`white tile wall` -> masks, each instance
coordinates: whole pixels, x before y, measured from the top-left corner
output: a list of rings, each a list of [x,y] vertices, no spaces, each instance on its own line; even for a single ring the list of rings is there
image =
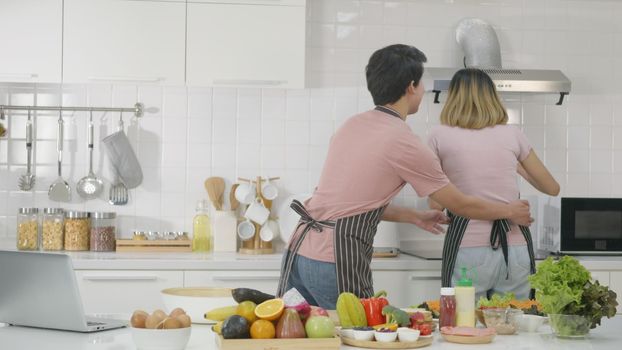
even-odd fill
[[[429,66],[459,66],[463,55],[454,38],[454,29],[461,18],[472,16],[483,18],[494,25],[499,37],[505,66],[509,68],[541,68],[562,69],[573,82],[573,91],[562,106],[555,106],[557,95],[503,94],[514,123],[520,124],[543,160],[561,183],[563,195],[584,196],[622,196],[622,91],[617,83],[622,77],[622,22],[617,20],[622,14],[622,3],[614,1],[502,0],[477,1],[473,0],[308,0],[307,23],[307,90],[223,89],[121,85],[56,86],[17,84],[0,84],[0,104],[131,106],[136,100],[145,103],[149,112],[139,122],[125,115],[126,127],[143,167],[145,177],[143,185],[131,192],[131,201],[126,207],[112,207],[102,199],[85,202],[74,196],[74,201],[64,207],[91,210],[115,210],[120,213],[123,236],[135,228],[158,230],[190,230],[195,201],[206,197],[202,183],[208,176],[224,176],[230,184],[238,176],[281,176],[280,184],[283,194],[311,191],[316,186],[332,132],[349,116],[372,107],[371,99],[365,88],[364,67],[369,56],[375,49],[398,42],[415,45],[427,53]],[[36,192],[26,193],[17,191],[17,177],[23,172],[25,157],[24,137],[25,113],[12,113],[7,122],[10,130],[8,139],[0,139],[0,236],[15,234],[15,211],[22,206],[55,206],[47,200],[47,187],[56,178],[55,160],[56,114],[39,112],[36,123]],[[86,172],[85,115],[65,113],[67,154],[63,170],[73,186]],[[427,95],[418,113],[407,121],[414,131],[423,138],[431,125],[437,124],[442,105],[432,104],[432,95]],[[96,113],[96,137],[100,139],[115,129],[119,115]],[[406,188],[395,202],[423,208],[426,203]],[[94,170],[109,182],[112,177],[97,146]],[[523,182],[520,193],[531,194],[536,192]]]

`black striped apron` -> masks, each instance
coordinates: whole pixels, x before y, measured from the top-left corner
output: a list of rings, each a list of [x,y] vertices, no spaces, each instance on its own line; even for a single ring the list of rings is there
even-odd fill
[[[336,269],[337,285],[339,293],[350,292],[361,298],[368,298],[374,295],[370,265],[373,252],[373,241],[381,215],[386,206],[381,207],[361,214],[338,219],[334,221],[318,221],[312,218],[302,204],[295,199],[290,207],[301,216],[295,232],[303,227],[302,232],[290,240],[282,262],[280,279],[276,296],[282,296],[286,291],[288,280],[292,270],[296,255],[306,236],[310,231],[322,232],[324,228],[334,228],[334,252]]]
[[[457,258],[459,248],[469,222],[468,218],[457,216],[450,212],[448,212],[451,222],[448,227],[446,236],[444,241],[442,259],[442,287],[451,287],[451,281]],[[490,240],[491,248],[494,250],[501,248],[508,273],[505,278],[509,278],[508,259],[508,251],[507,234],[511,229],[510,225],[507,219],[499,219],[494,221],[491,231]],[[536,273],[535,257],[533,243],[529,228],[524,226],[519,227],[527,243],[527,248],[530,260],[530,274]],[[533,289],[530,293],[530,298],[533,299]]]

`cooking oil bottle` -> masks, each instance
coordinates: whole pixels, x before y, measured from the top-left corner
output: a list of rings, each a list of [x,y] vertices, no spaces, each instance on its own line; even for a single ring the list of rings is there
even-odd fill
[[[212,252],[212,243],[213,235],[212,235],[210,219],[208,215],[209,203],[205,200],[197,201],[196,212],[193,221],[193,231],[192,250],[196,252]]]

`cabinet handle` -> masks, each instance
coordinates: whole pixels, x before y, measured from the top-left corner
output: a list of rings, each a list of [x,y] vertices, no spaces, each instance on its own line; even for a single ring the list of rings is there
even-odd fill
[[[441,280],[441,276],[421,276],[411,275],[410,278],[411,281],[432,281]]]
[[[219,281],[223,282],[228,281],[277,281],[279,280],[279,276],[216,276],[212,278],[215,281]]]
[[[155,77],[134,77],[114,76],[91,76],[87,77],[88,80],[97,81],[114,81],[137,82],[158,82],[162,80],[163,80],[163,78]]]
[[[288,81],[278,80],[266,80],[244,79],[220,79],[212,81],[216,85],[263,85],[274,86],[283,85],[288,83]]]
[[[34,79],[39,77],[39,73],[0,73],[0,77],[3,78],[19,79],[23,80],[27,80]]]
[[[83,276],[83,280],[90,281],[145,281],[155,281],[159,278],[156,276]]]

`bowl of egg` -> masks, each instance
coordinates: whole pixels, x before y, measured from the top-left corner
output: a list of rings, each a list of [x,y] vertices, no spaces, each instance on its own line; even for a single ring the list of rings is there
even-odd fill
[[[140,310],[135,311],[130,320],[131,330],[133,339],[138,349],[143,350],[184,350],[191,336],[191,319],[182,308],[176,308],[168,314],[161,310],[156,310],[150,314],[144,311]]]

